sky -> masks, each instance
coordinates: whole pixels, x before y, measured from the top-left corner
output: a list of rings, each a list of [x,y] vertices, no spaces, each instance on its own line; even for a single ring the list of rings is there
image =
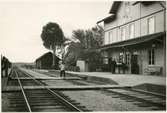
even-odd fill
[[[42,31],[42,27],[49,22],[54,22],[58,23],[61,27],[66,37],[71,37],[73,30],[80,29],[88,29],[95,26],[97,21],[102,19],[107,16],[110,8],[112,4],[112,2],[108,0],[0,0],[0,53],[8,58],[12,62],[33,62],[39,57],[50,50],[44,48],[40,35]]]

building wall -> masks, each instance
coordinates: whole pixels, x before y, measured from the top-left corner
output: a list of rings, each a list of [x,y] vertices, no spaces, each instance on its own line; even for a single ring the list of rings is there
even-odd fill
[[[85,72],[89,71],[88,68],[88,63],[86,61],[82,60],[78,60],[77,62],[77,66],[79,66],[80,70],[80,72]]]
[[[109,23],[104,23],[105,38],[108,38],[108,43],[104,43],[105,45],[123,41],[121,38],[121,30],[124,26],[125,30],[125,40],[129,40],[130,38],[130,24],[134,24],[134,37],[132,38],[137,38],[141,36],[147,35],[149,34],[148,29],[148,19],[152,17],[154,17],[155,21],[155,31],[152,33],[156,33],[163,32],[166,30],[165,24],[166,26],[166,22],[165,18],[166,14],[159,2],[156,2],[152,4],[148,5],[144,5],[141,3],[135,4],[137,5],[132,5],[133,2],[129,2],[127,6],[127,2],[122,2],[116,14],[117,15],[115,20]],[[148,68],[149,64],[148,50],[151,48],[152,48],[152,43],[150,43],[140,47],[136,47],[138,48],[133,47],[130,49],[130,53],[131,55],[135,52],[137,52],[138,56],[139,73],[142,74],[146,73],[145,72],[145,69]],[[155,47],[155,64],[153,65],[163,67],[163,75],[165,75],[165,56],[163,44],[161,42],[161,44]],[[104,57],[106,57],[110,58],[110,57],[118,59],[120,53],[123,52],[122,48],[118,48],[116,49],[115,48],[111,49],[104,50],[105,52]],[[113,38],[111,41],[109,38],[109,32],[113,34],[111,35]],[[129,10],[127,14],[126,8],[129,4]],[[131,73],[131,68],[130,67],[129,70],[125,73]],[[129,67],[132,65],[130,63]]]
[[[36,67],[39,69],[49,69],[53,68],[52,66],[53,58],[52,53],[48,53],[44,55],[40,58],[36,60]],[[56,56],[55,57],[55,67],[54,68],[57,69],[58,69],[59,65],[58,67],[58,63],[60,59]]]
[[[109,37],[109,32],[112,32],[112,36],[114,37],[114,41],[109,43],[103,43],[105,44],[109,44],[121,41],[120,36],[121,38],[121,28],[124,27],[125,27],[126,31],[126,40],[130,39],[129,38],[129,25],[133,23],[134,23],[135,31],[134,38],[137,37],[138,37],[149,34],[148,33],[148,19],[153,16],[155,17],[155,33],[160,32],[161,32],[165,31],[164,20],[164,11],[162,11],[163,9],[159,3],[157,2],[153,4],[146,6],[140,3],[136,4],[137,5],[132,5],[132,2],[129,2],[130,6],[129,4],[130,9],[129,7],[130,10],[128,14],[126,13],[125,2],[122,2],[120,7],[116,15],[117,15],[115,20],[109,23],[104,23],[105,37],[105,41],[107,37],[108,39]]]
[[[128,48],[126,52],[130,52],[130,58],[132,54],[134,54],[135,51],[138,55],[138,60],[139,70],[139,74],[145,74],[145,71],[143,71],[147,68],[148,68],[149,65],[148,50],[152,48],[151,46],[153,45],[151,43],[147,43],[149,44],[139,47],[135,48],[131,47],[129,50]],[[164,58],[163,46],[161,45],[156,45],[158,46],[154,48],[155,50],[155,66],[163,67],[162,68],[164,71],[164,65],[165,61],[163,60]],[[105,55],[109,57],[110,59],[110,57],[114,58],[118,63],[118,59],[121,52],[123,52],[123,49],[117,48],[113,49],[109,49],[107,52],[108,55]],[[127,65],[129,66],[129,69],[125,71],[127,72],[125,73],[131,73],[131,64]],[[161,74],[165,75],[164,72]],[[118,72],[117,69],[116,72]]]

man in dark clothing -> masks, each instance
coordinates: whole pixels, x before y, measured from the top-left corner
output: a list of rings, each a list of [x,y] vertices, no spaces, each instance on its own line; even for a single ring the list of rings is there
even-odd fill
[[[115,59],[112,59],[111,66],[112,73],[115,74],[116,63]]]
[[[65,66],[63,62],[61,62],[60,67],[60,77],[65,77]]]

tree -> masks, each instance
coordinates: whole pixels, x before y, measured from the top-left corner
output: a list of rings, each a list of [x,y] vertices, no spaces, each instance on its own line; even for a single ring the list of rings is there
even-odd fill
[[[96,43],[94,44],[96,47],[100,47],[103,43],[104,35],[104,30],[102,26],[96,26],[92,28],[93,36],[94,40],[96,40]]]
[[[42,31],[41,36],[43,42],[43,46],[44,44],[45,48],[50,49],[53,51],[53,64],[51,65],[55,66],[55,58],[56,46],[61,46],[64,40],[64,35],[62,30],[58,24],[56,23],[50,22],[48,23],[44,26]]]
[[[68,47],[68,50],[64,57],[65,64],[68,66],[66,67],[71,66],[75,66],[76,64],[76,62],[79,56],[82,52],[82,48],[80,43],[76,42],[78,43],[71,42]]]
[[[80,42],[82,48],[83,48],[87,47],[85,45],[85,31],[81,29],[76,30],[72,31],[72,36],[74,39],[78,39]]]
[[[100,65],[100,60],[101,55],[99,51],[98,52],[98,48],[102,45],[104,29],[100,26],[96,26],[90,29],[84,30],[81,29],[75,30],[72,33],[72,38],[78,39],[81,42],[79,43],[72,43],[69,45],[69,49],[68,53],[64,56],[66,63],[70,65],[75,64],[75,63],[79,57],[80,58],[84,60],[89,61],[90,67],[95,68],[96,68],[96,66]],[[92,70],[94,70],[93,68]]]

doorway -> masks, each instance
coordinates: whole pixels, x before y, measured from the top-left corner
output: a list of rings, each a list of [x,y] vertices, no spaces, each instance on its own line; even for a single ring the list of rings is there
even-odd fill
[[[131,55],[131,73],[134,74],[139,74],[139,70],[138,59],[138,55]]]

